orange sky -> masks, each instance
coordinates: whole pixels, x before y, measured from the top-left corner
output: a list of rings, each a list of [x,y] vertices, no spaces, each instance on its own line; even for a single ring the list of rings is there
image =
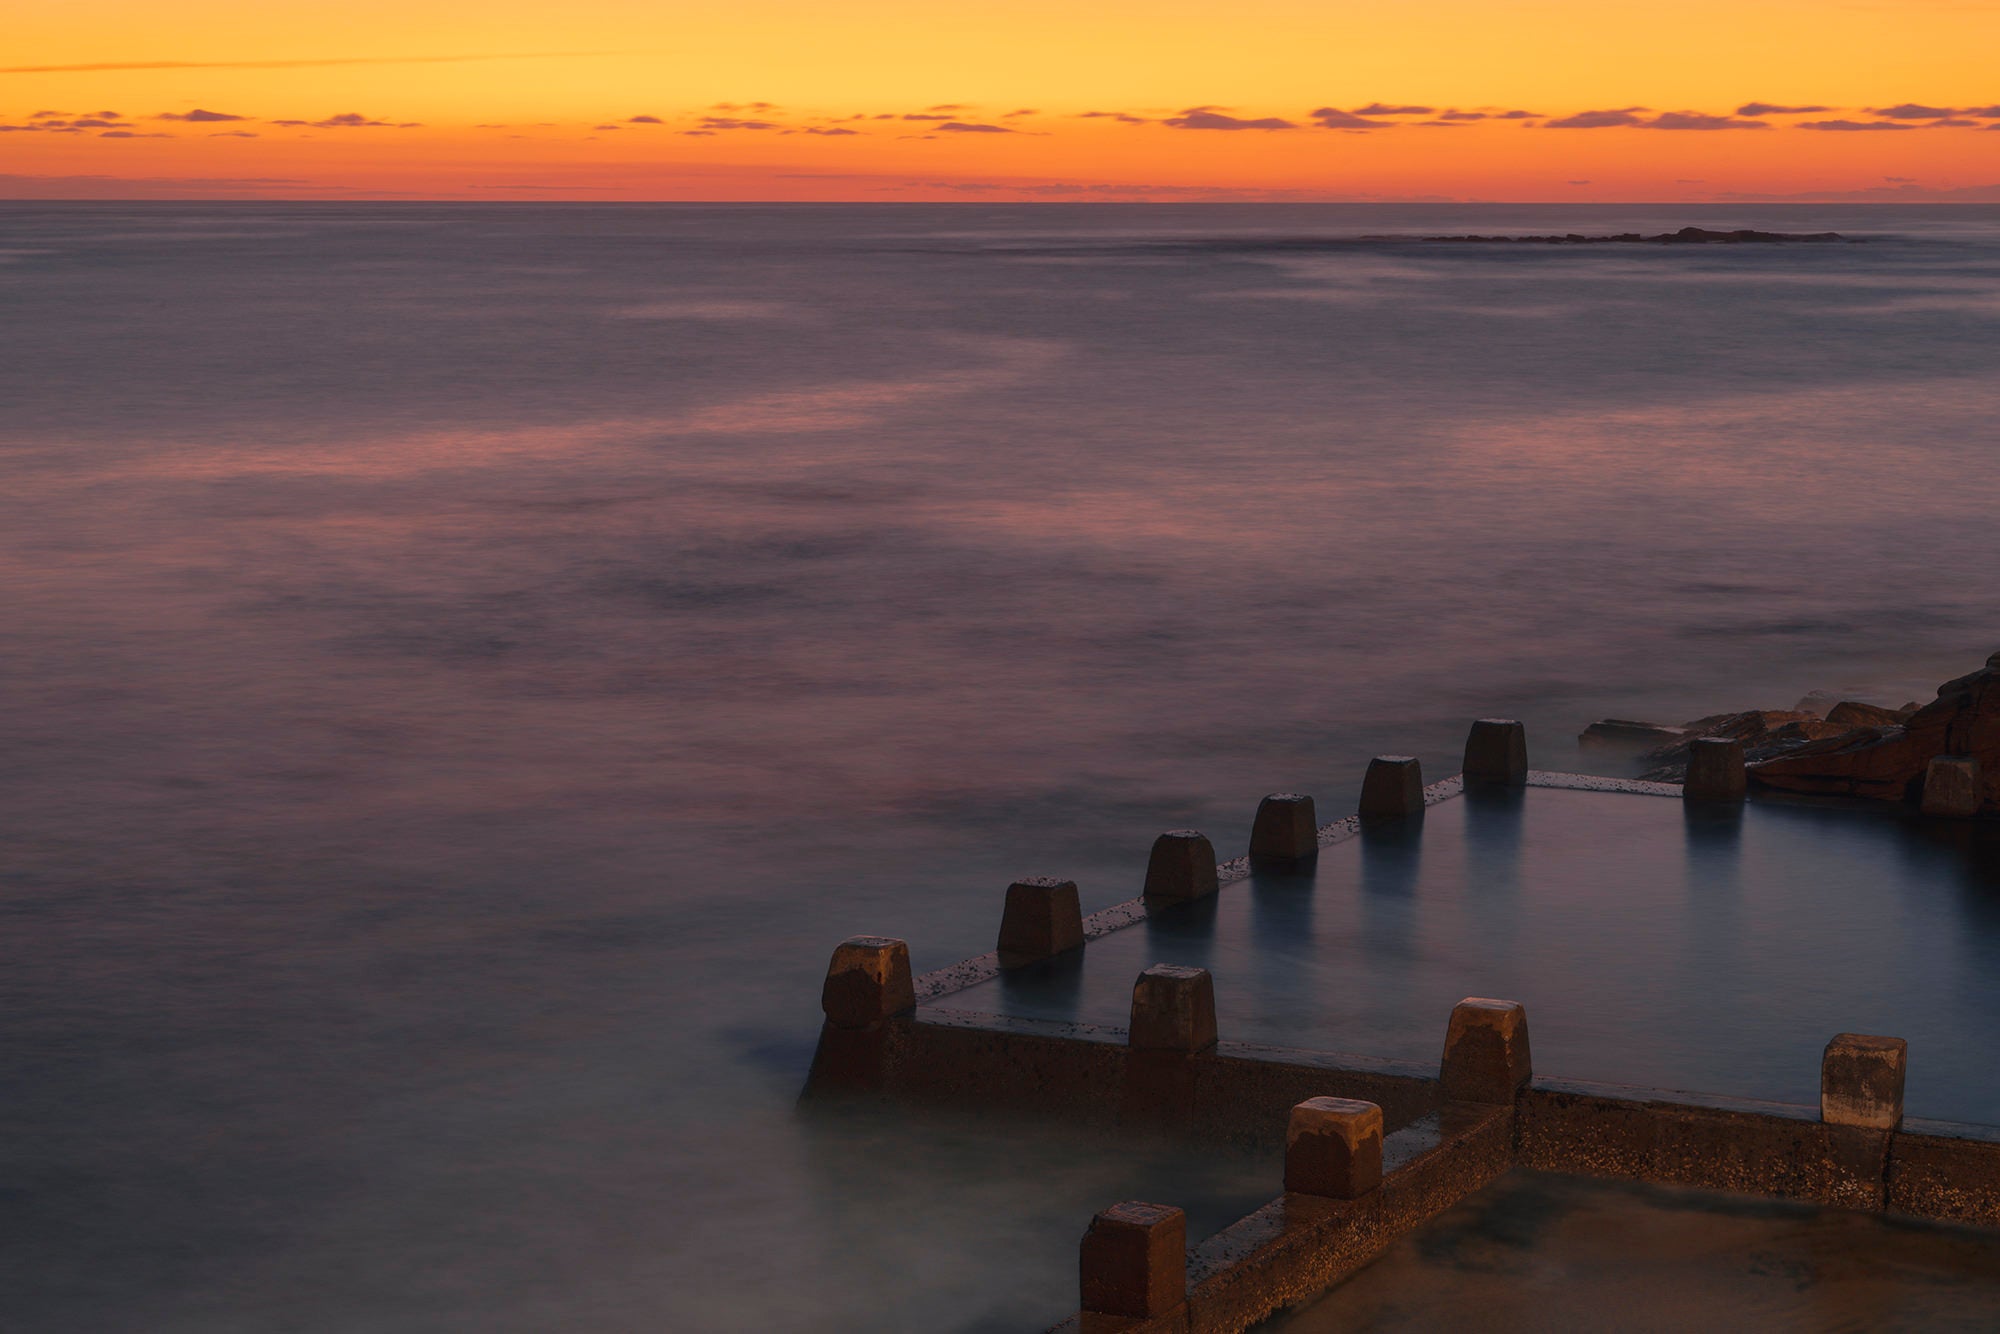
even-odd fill
[[[1405,0],[1112,0],[1108,3],[723,0],[482,0],[351,0],[336,9],[246,0],[115,0],[91,5],[14,0],[0,57],[0,196],[615,199],[1421,198],[1606,201],[1823,194],[2000,201],[2000,5],[1941,0],[1830,4],[1793,0],[1683,0],[1671,6],[1615,0]],[[1815,110],[1740,112],[1759,104]]]

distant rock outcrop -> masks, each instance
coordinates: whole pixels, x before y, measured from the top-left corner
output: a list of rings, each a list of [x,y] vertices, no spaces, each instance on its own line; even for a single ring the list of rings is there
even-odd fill
[[[1776,790],[1856,796],[1887,801],[1919,803],[1931,760],[1943,755],[1975,758],[1984,788],[1981,812],[2000,813],[2000,653],[1994,653],[1983,669],[1943,684],[1932,704],[1894,709],[1844,700],[1821,712],[1823,696],[1808,696],[1796,710],[1753,710],[1707,717],[1674,727],[1612,719],[1590,725],[1580,739],[1587,743],[1656,743],[1644,755],[1659,765],[1643,776],[1656,781],[1682,781],[1691,741],[1708,736],[1743,741],[1751,784]]]
[[[1856,727],[1866,726],[1883,727],[1900,725],[1916,709],[1894,710],[1855,701],[1841,701],[1826,713],[1826,721]]]
[[[1804,743],[1846,735],[1852,728],[1800,711],[1774,710],[1750,710],[1737,713],[1712,716],[1683,724],[1678,737],[1645,753],[1645,757],[1658,765],[1642,776],[1651,781],[1683,781],[1690,748],[1693,740],[1719,737],[1743,742],[1746,758],[1753,761],[1781,754]]]
[[[1748,229],[1721,231],[1688,226],[1674,232],[1649,235],[1634,233],[1607,235],[1561,234],[1512,236],[1492,235],[1431,236],[1422,239],[1432,242],[1496,244],[1500,243],[1565,245],[1615,244],[1702,245],[1760,243],[1836,243],[1851,239],[1834,232],[1802,234],[1767,232]]]
[[[1802,792],[1847,794],[1891,801],[1919,801],[1929,761],[1938,756],[1967,756],[1977,759],[1985,776],[1984,811],[2000,810],[2000,653],[1994,653],[1982,669],[1943,684],[1935,700],[1893,725],[1860,727],[1843,736],[1813,742],[1750,765],[1751,782],[1769,788]]]
[[[1626,747],[1636,748],[1671,743],[1686,734],[1684,728],[1624,719],[1603,719],[1588,725],[1579,736],[1579,741],[1587,746]]]

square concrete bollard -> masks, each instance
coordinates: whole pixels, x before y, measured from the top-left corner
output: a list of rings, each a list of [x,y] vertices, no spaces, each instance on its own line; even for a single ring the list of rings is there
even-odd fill
[[[1921,808],[1923,815],[1962,818],[1977,814],[1984,800],[1984,783],[1980,760],[1974,756],[1951,756],[1939,755],[1929,760],[1923,784]]]
[[[1134,985],[1128,1042],[1133,1050],[1193,1054],[1214,1047],[1217,1037],[1212,977],[1205,969],[1157,964],[1142,971]]]
[[[1019,968],[1084,945],[1078,890],[1075,882],[1052,877],[1027,877],[1008,886],[996,951],[1002,968]]]
[[[1363,821],[1398,819],[1422,814],[1425,807],[1423,790],[1424,786],[1419,762],[1415,757],[1386,755],[1373,758],[1365,775],[1358,811]]]
[[[1473,723],[1467,739],[1462,767],[1464,781],[1471,786],[1525,787],[1528,768],[1525,729],[1520,721],[1500,719],[1479,719]]]
[[[1370,1102],[1319,1096],[1293,1106],[1289,1117],[1283,1186],[1287,1192],[1351,1200],[1378,1189],[1382,1178],[1383,1115],[1380,1106]]]
[[[823,986],[822,1007],[828,1024],[839,1029],[856,1030],[872,1028],[883,1020],[916,1008],[908,948],[903,940],[872,936],[855,936],[841,943],[834,951]]]
[[[1143,893],[1146,899],[1167,902],[1186,901],[1215,894],[1218,890],[1215,853],[1211,842],[1198,831],[1190,829],[1166,831],[1155,840],[1149,859]]]
[[[1451,1013],[1440,1073],[1441,1091],[1446,1099],[1493,1104],[1513,1103],[1516,1093],[1531,1081],[1532,1071],[1528,1029],[1524,1007],[1516,1002],[1483,998],[1467,998],[1458,1003]]]
[[[1318,850],[1316,815],[1312,796],[1294,793],[1274,793],[1263,798],[1256,815],[1251,838],[1250,855],[1254,862],[1276,865],[1292,865],[1316,858]]]
[[[1690,743],[1687,771],[1683,791],[1684,799],[1692,801],[1740,802],[1746,799],[1747,783],[1744,749],[1741,741],[1727,738],[1698,738]]]
[[[1080,1300],[1083,1312],[1140,1319],[1170,1315],[1186,1301],[1186,1216],[1180,1208],[1139,1202],[1124,1202],[1095,1215],[1081,1243],[1079,1255]]]
[[[1900,1038],[1842,1033],[1830,1040],[1823,1054],[1821,1104],[1822,1122],[1884,1131],[1897,1130],[1902,1121],[1908,1045]]]

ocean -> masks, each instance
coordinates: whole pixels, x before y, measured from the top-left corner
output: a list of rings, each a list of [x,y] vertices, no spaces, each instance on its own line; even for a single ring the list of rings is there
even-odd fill
[[[19,1331],[1020,1330],[1070,1310],[1076,1237],[1096,1207],[1179,1190],[1200,1233],[1269,1197],[1268,1161],[1191,1163],[1165,1146],[1100,1144],[1045,1128],[797,1115],[827,953],[850,933],[906,937],[920,971],[990,948],[1005,883],[1025,873],[1073,876],[1087,911],[1134,895],[1153,834],[1193,824],[1233,856],[1264,792],[1314,792],[1324,819],[1351,807],[1367,757],[1393,750],[1450,774],[1470,717],[1523,718],[1538,768],[1603,764],[1571,739],[1600,715],[1679,720],[1827,691],[1898,705],[2000,649],[2000,208],[1851,206],[721,206],[6,203],[0,211],[0,969],[0,1323]],[[1687,225],[1842,232],[1856,245],[1586,246],[1423,244],[1430,234],[1668,231]],[[1939,960],[1968,1030],[1996,1011],[1978,951]],[[1912,1114],[1987,1120],[1948,1075],[1912,1076]],[[1784,978],[1854,1000],[1865,1020],[1870,978]],[[2000,950],[2000,912],[1971,903],[1962,930]],[[1678,986],[1708,987],[1723,955],[1687,957]],[[1646,928],[1606,915],[1604,950]]]

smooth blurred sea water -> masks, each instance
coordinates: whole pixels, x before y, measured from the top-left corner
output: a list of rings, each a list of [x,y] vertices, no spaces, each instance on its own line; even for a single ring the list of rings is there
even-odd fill
[[[1127,1194],[1186,1199],[1211,1227],[1269,1196],[1269,1163],[1198,1163],[1035,1131],[794,1117],[827,950],[860,930],[908,937],[922,969],[988,948],[1005,881],[1027,871],[1074,875],[1090,909],[1132,895],[1153,832],[1194,823],[1233,853],[1261,793],[1294,787],[1345,810],[1369,754],[1404,750],[1447,774],[1470,716],[1525,718],[1537,765],[1576,766],[1567,738],[1600,714],[1677,719],[1829,689],[1899,704],[1999,648],[2000,208],[6,205],[0,208],[0,904],[10,949],[0,976],[0,1325],[28,1330],[1018,1329],[1068,1310],[1076,1235],[1092,1210]],[[1468,232],[1659,232],[1689,225],[1846,232],[1864,244],[1792,247],[1455,247],[1356,238]],[[1604,915],[1602,948],[1663,948],[1639,915]],[[1689,989],[1745,966],[1728,951],[1680,961]],[[2000,926],[1976,903],[1964,923],[1984,958]],[[1979,1014],[1991,987],[1968,974],[1960,1000]]]

